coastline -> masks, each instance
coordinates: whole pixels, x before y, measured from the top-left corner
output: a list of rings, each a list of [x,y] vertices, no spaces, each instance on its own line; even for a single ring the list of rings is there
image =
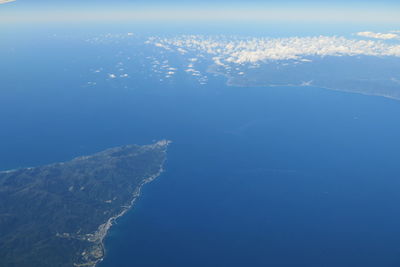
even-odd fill
[[[50,183],[53,187],[48,190],[58,197],[55,201],[44,193],[37,193],[41,199],[45,199],[48,203],[36,205],[34,210],[46,213],[50,219],[36,219],[36,212],[25,211],[14,215],[13,211],[5,209],[5,214],[22,217],[26,216],[29,220],[20,221],[32,221],[33,228],[38,223],[48,223],[52,226],[43,230],[43,236],[47,237],[52,247],[59,245],[57,239],[62,239],[60,246],[67,246],[65,253],[69,255],[69,261],[62,260],[65,266],[76,266],[95,267],[103,260],[106,254],[105,241],[110,228],[115,224],[116,220],[124,215],[133,207],[141,193],[142,187],[146,184],[152,182],[164,172],[164,165],[167,159],[167,150],[171,140],[160,140],[148,145],[126,145],[107,149],[88,156],[77,157],[69,161],[56,163],[35,167],[30,167],[0,170],[0,184],[5,185],[1,192],[5,197],[5,201],[13,201],[12,194],[16,190],[33,187],[32,192],[47,192]],[[96,193],[108,184],[109,171],[117,168],[120,161],[127,165],[127,171],[121,174],[121,179],[114,181],[116,187],[119,186],[118,181],[125,183],[129,186],[123,193],[123,198],[111,206],[103,204],[101,209],[85,210],[91,205],[85,205],[84,199],[90,200],[95,198],[90,193],[82,192],[89,183],[84,179],[94,177],[93,187]],[[66,228],[64,220],[70,215],[65,215],[65,211],[52,206],[52,202],[58,203],[59,199],[69,198],[78,194],[77,201],[71,200],[77,209],[81,208],[74,218],[79,226],[82,215],[99,219],[89,222],[85,219],[82,223],[83,227],[70,231],[71,228]],[[143,158],[153,163],[148,168],[145,166],[136,171],[135,164],[147,164],[140,161]],[[109,203],[114,200],[105,197],[94,200]],[[110,183],[110,191],[112,196],[117,196],[118,193]],[[98,170],[101,175],[93,174],[100,166],[105,168]],[[101,216],[101,211],[107,211],[109,216]],[[20,226],[16,226],[13,230],[18,231]],[[27,201],[31,199],[27,192]],[[43,250],[43,255],[46,255],[47,251]],[[77,176],[72,170],[77,170]]]
[[[132,195],[133,197],[128,206],[123,206],[124,208],[120,213],[108,219],[106,223],[100,225],[95,233],[87,238],[87,241],[94,243],[89,249],[91,251],[84,251],[81,256],[91,256],[97,259],[93,261],[88,260],[88,263],[78,264],[73,265],[78,267],[81,266],[95,267],[104,260],[106,255],[105,240],[110,229],[115,224],[116,220],[124,215],[133,208],[138,198],[140,197],[142,188],[144,185],[153,181],[158,177],[165,171],[164,165],[167,158],[166,156],[161,164],[158,172],[142,180],[140,184],[136,188]],[[154,146],[163,146],[165,155],[167,149],[169,145],[173,141],[165,140],[161,140],[156,143],[148,146],[151,148]]]
[[[367,96],[381,97],[393,100],[400,101],[400,97],[398,97],[386,94],[378,93],[360,92],[362,91],[353,90],[322,86],[315,85],[289,84],[252,84],[248,85],[244,84],[238,84],[232,81],[236,78],[228,74],[213,69],[217,67],[217,66],[212,65],[208,67],[207,72],[208,73],[220,76],[222,76],[226,79],[225,84],[231,87],[249,87],[260,88],[264,87],[265,88],[288,87],[301,87],[316,88],[333,91],[348,93],[357,94]]]

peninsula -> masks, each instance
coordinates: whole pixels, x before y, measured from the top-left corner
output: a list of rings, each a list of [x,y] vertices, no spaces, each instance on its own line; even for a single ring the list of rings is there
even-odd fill
[[[94,267],[102,260],[105,254],[103,241],[114,221],[129,210],[139,195],[142,186],[159,176],[163,170],[163,165],[166,159],[166,152],[170,141],[163,140],[153,144],[142,146],[130,145],[113,148],[88,156],[79,157],[70,161],[32,168],[27,168],[0,172],[0,267],[64,267],[83,266]]]

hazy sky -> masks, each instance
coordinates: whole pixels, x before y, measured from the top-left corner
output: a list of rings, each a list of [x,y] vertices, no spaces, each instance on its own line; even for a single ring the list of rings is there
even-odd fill
[[[170,21],[199,21],[206,20],[263,21],[316,22],[385,23],[400,24],[400,4],[398,0],[364,1],[357,0],[337,1],[324,1],[302,0],[293,1],[261,0],[204,0],[200,1],[194,0],[108,0],[82,0],[78,1],[64,0],[19,0],[0,5],[0,22],[9,22],[13,23],[34,21],[39,22],[61,21],[65,22],[72,21],[124,21],[147,20]]]

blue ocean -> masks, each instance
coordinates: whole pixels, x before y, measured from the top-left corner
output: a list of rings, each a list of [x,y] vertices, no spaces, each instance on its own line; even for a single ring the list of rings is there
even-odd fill
[[[163,112],[152,117],[155,129],[162,129],[163,136],[174,141],[170,148],[165,173],[151,184],[147,185],[140,200],[132,211],[113,228],[107,241],[107,256],[102,266],[264,266],[400,266],[399,214],[398,210],[400,181],[398,180],[399,168],[397,161],[399,150],[398,135],[400,131],[397,115],[400,111],[399,102],[381,98],[326,91],[321,89],[287,88],[272,89],[264,88],[227,88],[219,83],[200,92],[183,87],[171,92],[159,102]]]
[[[102,48],[94,49],[67,38],[42,43],[34,38],[29,45],[8,46],[2,53],[3,84],[0,93],[0,169],[7,169],[32,166],[67,160],[115,146],[127,144],[148,144],[161,139],[171,140],[164,174],[145,186],[135,207],[112,228],[106,241],[107,254],[100,267],[127,267],[246,266],[357,267],[400,266],[400,116],[400,102],[391,99],[332,91],[318,88],[297,87],[251,88],[226,86],[224,77],[211,76],[206,86],[183,78],[170,83],[157,83],[138,78],[127,88],[104,84],[94,87],[85,87],[87,73]],[[31,53],[39,50],[48,52],[45,62],[42,53]],[[42,62],[34,66],[25,63]]]

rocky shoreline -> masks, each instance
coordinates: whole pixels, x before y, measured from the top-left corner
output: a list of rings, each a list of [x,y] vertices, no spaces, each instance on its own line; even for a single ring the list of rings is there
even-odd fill
[[[85,266],[90,267],[96,267],[99,263],[103,261],[106,254],[106,250],[104,242],[111,227],[115,224],[116,220],[126,214],[134,205],[138,198],[141,194],[142,187],[146,184],[151,182],[161,175],[164,171],[163,167],[166,160],[166,157],[160,165],[159,171],[155,174],[151,176],[144,179],[137,187],[132,195],[132,199],[129,205],[125,206],[123,210],[118,214],[108,219],[106,223],[100,225],[98,229],[94,234],[88,235],[86,240],[94,244],[88,250],[83,252],[82,255],[86,262],[81,264],[74,264],[74,266],[81,267]],[[155,148],[152,146],[164,146],[164,153],[166,153],[167,148],[171,141],[167,140],[161,140],[156,143],[148,146],[151,148]]]

